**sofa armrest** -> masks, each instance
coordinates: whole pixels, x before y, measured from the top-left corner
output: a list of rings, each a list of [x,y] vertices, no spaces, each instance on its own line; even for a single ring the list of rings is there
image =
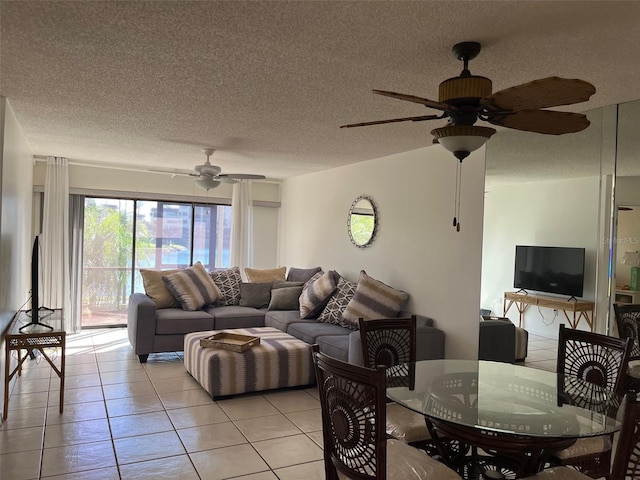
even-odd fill
[[[484,360],[497,361],[511,363],[515,363],[515,342],[516,340],[515,327],[511,322],[498,319],[486,320],[480,322],[479,337],[479,351],[478,356],[479,360]]]
[[[135,354],[139,356],[141,362],[145,361],[148,354],[153,352],[154,339],[156,328],[156,304],[151,298],[142,293],[134,293],[129,297],[128,312],[128,322],[127,327],[129,340]]]
[[[416,332],[416,360],[420,361],[420,360],[443,359],[444,357],[445,336],[444,331],[429,325],[421,325],[417,321]]]

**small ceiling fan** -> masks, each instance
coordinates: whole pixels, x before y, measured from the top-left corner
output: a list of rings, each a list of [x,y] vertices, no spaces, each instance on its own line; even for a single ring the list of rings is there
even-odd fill
[[[210,157],[216,150],[212,148],[203,148],[202,150],[207,158],[204,164],[195,166],[194,172],[189,175],[196,177],[195,184],[201,188],[208,190],[218,187],[222,183],[234,184],[243,179],[265,179],[265,175],[247,174],[222,174],[220,166],[212,165],[210,162]]]
[[[456,181],[456,199],[453,226],[459,231],[459,207],[462,160],[479,148],[497,131],[493,128],[474,125],[479,120],[508,128],[545,134],[556,135],[579,132],[587,128],[590,123],[585,114],[548,110],[544,109],[551,107],[574,104],[587,101],[596,91],[593,85],[583,80],[554,77],[543,78],[492,93],[492,82],[488,78],[471,74],[467,64],[480,53],[481,44],[477,42],[462,42],[453,46],[452,51],[455,57],[463,62],[463,69],[459,76],[447,79],[440,83],[438,101],[420,97],[383,90],[373,90],[373,93],[422,105],[442,112],[436,114],[381,120],[344,125],[340,128],[357,127],[411,121],[416,122],[441,119],[448,119],[445,126],[431,130],[435,143],[439,143],[459,160]]]

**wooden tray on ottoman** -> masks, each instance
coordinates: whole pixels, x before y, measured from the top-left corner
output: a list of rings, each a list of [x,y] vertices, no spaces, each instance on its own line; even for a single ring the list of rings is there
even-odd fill
[[[245,351],[254,346],[260,344],[260,337],[249,336],[227,332],[220,332],[200,340],[200,347],[214,347],[229,350],[240,353]]]

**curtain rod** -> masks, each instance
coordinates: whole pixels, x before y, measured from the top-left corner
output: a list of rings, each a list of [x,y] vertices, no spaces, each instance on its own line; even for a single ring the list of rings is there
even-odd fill
[[[190,195],[170,194],[166,194],[147,192],[137,192],[110,190],[89,189],[70,187],[68,193],[93,197],[119,198],[128,199],[162,201],[171,201],[193,203],[200,203],[224,205],[231,205],[231,199],[219,197],[205,197]],[[252,205],[257,207],[280,208],[282,203],[274,201],[253,200]],[[32,188],[34,193],[44,193],[44,186],[40,185],[36,185]]]

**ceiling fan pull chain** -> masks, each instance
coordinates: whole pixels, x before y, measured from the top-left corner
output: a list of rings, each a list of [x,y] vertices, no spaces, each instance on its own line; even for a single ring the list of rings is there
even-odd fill
[[[460,224],[460,218],[461,196],[462,169],[462,160],[459,161],[457,165],[456,180],[456,197],[455,208],[456,208],[454,220],[454,225],[458,233],[461,227]]]
[[[459,215],[460,211],[460,195],[461,181],[462,169],[461,171],[462,160],[460,160],[456,166],[456,180],[454,202],[454,208],[453,227],[458,231],[460,231]]]

